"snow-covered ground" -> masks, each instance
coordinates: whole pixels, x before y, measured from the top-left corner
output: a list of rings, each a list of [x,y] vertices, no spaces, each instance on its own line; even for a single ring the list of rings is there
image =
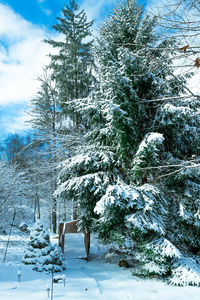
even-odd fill
[[[176,287],[167,285],[165,282],[153,279],[144,280],[131,275],[131,270],[121,268],[116,265],[109,263],[102,257],[102,247],[98,247],[93,238],[92,240],[90,260],[88,262],[73,255],[73,240],[65,255],[65,264],[66,270],[62,273],[65,274],[66,282],[65,287],[62,281],[54,284],[54,299],[65,300],[67,299],[72,300],[93,300],[97,299],[102,300],[127,300],[131,299],[138,300],[150,300],[154,299],[163,300],[178,300],[176,299],[186,300],[190,299],[195,300],[200,300],[200,287]],[[23,249],[26,242],[23,237],[12,236],[10,246],[7,257],[6,263],[2,263],[5,244],[5,236],[3,241],[0,235],[0,252],[1,256],[0,271],[0,300],[48,300],[47,285],[51,285],[51,274],[40,273],[32,270],[30,266],[25,266],[20,263],[23,253]],[[74,244],[74,253],[76,253],[78,244],[77,239]],[[19,270],[21,270],[21,282],[18,282],[18,277],[17,275]],[[69,246],[70,240],[66,240]],[[82,241],[80,238],[80,248]]]

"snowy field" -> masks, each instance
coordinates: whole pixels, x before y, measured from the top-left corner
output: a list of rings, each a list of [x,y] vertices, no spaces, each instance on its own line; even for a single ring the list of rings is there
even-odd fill
[[[90,260],[88,262],[78,257],[81,254],[76,252],[79,245],[83,255],[83,241],[80,237],[79,240],[75,239],[67,239],[68,248],[66,246],[65,263],[66,270],[63,273],[66,279],[65,287],[62,281],[54,284],[54,299],[65,300],[89,300],[93,300],[97,299],[102,300],[150,300],[154,299],[163,300],[176,300],[180,298],[182,300],[200,300],[200,287],[176,287],[167,285],[166,283],[158,280],[152,279],[145,280],[132,276],[130,269],[123,269],[113,264],[107,262],[102,256],[103,248],[95,244],[95,239],[92,240]],[[6,263],[2,263],[5,246],[5,237],[0,236],[0,252],[1,256],[0,273],[0,300],[44,300],[48,299],[47,289],[47,285],[51,285],[51,274],[40,273],[31,270],[31,266],[22,265],[20,261],[23,255],[23,249],[26,243],[25,238],[12,236],[10,246],[8,250]],[[17,275],[19,270],[21,270],[21,282],[18,282],[18,277]]]

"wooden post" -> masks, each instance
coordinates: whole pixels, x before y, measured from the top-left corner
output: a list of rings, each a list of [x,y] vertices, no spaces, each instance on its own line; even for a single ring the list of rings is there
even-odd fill
[[[64,253],[64,243],[65,233],[63,233],[64,223],[60,223],[59,226],[59,240],[58,244],[61,248],[63,253]]]
[[[65,234],[62,234],[62,238],[61,245],[62,251],[64,254],[64,250],[65,238]]]
[[[86,258],[88,261],[88,258],[90,250],[90,232],[83,231],[85,232],[83,232],[84,234],[84,239],[86,254]]]

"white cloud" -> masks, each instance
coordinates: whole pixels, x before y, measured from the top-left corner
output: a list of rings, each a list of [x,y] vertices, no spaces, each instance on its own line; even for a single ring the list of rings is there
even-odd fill
[[[20,131],[22,131],[26,129],[30,129],[30,126],[29,126],[25,123],[28,119],[27,115],[24,111],[24,113],[21,113],[23,114],[16,117],[14,117],[5,124],[6,128],[10,129],[9,130],[9,133],[16,133]]]
[[[41,74],[43,66],[47,64],[48,60],[47,54],[50,52],[49,46],[41,41],[49,34],[42,28],[40,28],[27,21],[17,14],[8,6],[0,4],[0,38],[2,42],[0,45],[0,105],[4,105],[12,103],[23,103],[28,101],[35,93],[38,87],[37,77]]]
[[[94,0],[84,0],[80,8],[85,10],[86,13],[89,21],[94,20],[95,20],[95,24],[94,24],[93,28],[96,34],[97,27],[98,29],[100,22],[101,24],[104,18],[105,20],[105,16],[109,9],[113,7],[113,0],[101,0],[95,1],[95,5],[94,2]]]
[[[89,19],[96,19],[100,18],[102,13],[105,9],[105,7],[112,6],[113,4],[113,0],[102,0],[96,1],[95,6],[93,0],[84,0],[82,4],[81,3],[81,8],[85,10]]]
[[[44,13],[48,16],[52,15],[52,11],[49,9],[43,9]]]
[[[26,123],[26,121],[30,120],[30,117],[26,112],[24,107],[23,109],[23,105],[16,105],[11,105],[0,111],[1,125],[1,135],[5,133],[16,133],[21,131],[30,129],[30,124]],[[10,113],[9,111],[10,109]]]

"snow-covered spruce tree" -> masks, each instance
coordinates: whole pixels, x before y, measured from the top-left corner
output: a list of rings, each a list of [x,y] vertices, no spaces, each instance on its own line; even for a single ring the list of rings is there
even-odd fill
[[[48,230],[42,221],[37,220],[35,224],[30,233],[30,240],[28,244],[28,248],[25,252],[22,262],[28,265],[33,265],[33,270],[40,271],[38,272],[45,271],[52,271],[59,272],[63,270],[62,261],[63,263],[63,256],[60,246],[59,248],[56,244],[52,246],[50,242],[50,236]]]
[[[143,15],[142,7],[138,7],[135,1],[127,0],[119,5],[108,20],[101,27],[99,39],[95,48],[95,56],[97,63],[99,75],[99,89],[92,91],[87,98],[76,101],[75,106],[90,121],[91,129],[89,133],[84,136],[88,146],[78,149],[79,155],[72,157],[64,163],[57,194],[62,197],[71,198],[78,203],[80,211],[80,218],[83,226],[90,224],[89,228],[97,231],[101,239],[105,241],[114,241],[124,246],[129,238],[135,246],[127,252],[134,254],[142,264],[141,268],[143,274],[158,274],[164,276],[181,273],[175,271],[184,254],[189,253],[191,249],[188,243],[181,240],[180,232],[185,233],[185,239],[195,239],[199,215],[197,210],[195,220],[196,226],[191,227],[191,235],[186,234],[185,230],[187,226],[184,218],[180,217],[182,212],[179,200],[179,194],[170,190],[168,182],[170,178],[168,174],[172,166],[169,157],[181,160],[187,151],[191,156],[198,142],[196,137],[198,121],[193,129],[192,143],[185,139],[184,133],[179,139],[180,132],[183,128],[181,124],[182,119],[176,118],[168,136],[167,123],[162,118],[166,101],[162,105],[164,97],[179,100],[179,95],[184,92],[186,81],[183,76],[175,76],[173,70],[173,57],[176,41],[158,39],[155,24],[156,20]],[[102,175],[109,174],[109,179],[104,182],[96,180],[94,176],[97,166]],[[104,155],[96,156],[100,150],[105,153],[109,151],[110,163],[105,163]],[[182,162],[174,164],[185,174]],[[171,141],[177,145],[172,151],[169,145]],[[197,114],[197,108],[190,111]],[[175,172],[174,177],[182,174]],[[188,283],[197,282],[188,279]],[[185,128],[188,123],[185,117]],[[192,168],[195,174],[198,169]],[[179,149],[183,146],[188,150]],[[177,282],[175,276],[172,282]],[[179,284],[183,283],[180,278]],[[168,170],[168,160],[170,165]]]
[[[94,76],[92,75],[93,63],[93,57],[91,52],[92,42],[90,38],[91,34],[91,27],[94,21],[88,22],[86,14],[84,10],[80,10],[78,5],[75,0],[70,0],[69,5],[65,5],[62,11],[62,17],[57,17],[58,23],[52,27],[60,34],[62,35],[63,39],[58,41],[50,39],[44,41],[51,45],[54,48],[58,50],[58,54],[50,54],[51,62],[49,67],[52,69],[53,73],[52,78],[54,78],[59,86],[59,97],[62,103],[62,107],[67,114],[72,114],[74,123],[77,129],[79,123],[79,117],[77,112],[74,112],[70,103],[72,100],[87,96],[94,81]]]
[[[100,80],[98,89],[91,92],[88,97],[79,101],[74,101],[75,110],[79,110],[90,125],[91,130],[85,137],[88,146],[79,148],[77,154],[82,154],[81,158],[82,164],[75,158],[71,158],[65,162],[65,166],[61,174],[59,186],[57,194],[61,196],[63,192],[67,196],[66,190],[70,191],[70,197],[81,203],[84,192],[87,188],[88,181],[81,186],[81,194],[79,189],[81,184],[77,184],[84,174],[85,177],[94,172],[88,163],[88,156],[93,162],[92,166],[96,164],[96,159],[95,155],[101,148],[101,153],[109,151],[111,154],[112,162],[111,166],[115,166],[114,176],[112,169],[107,166],[101,157],[105,156],[100,155],[98,161],[99,170],[109,173],[113,184],[120,180],[130,183],[130,178],[129,173],[138,144],[153,124],[156,108],[160,102],[156,100],[164,95],[172,95],[182,90],[182,85],[183,77],[175,77],[171,75],[172,70],[170,54],[169,56],[166,51],[159,51],[175,42],[170,41],[166,42],[158,39],[155,30],[155,20],[147,16],[143,18],[143,12],[142,7],[138,6],[134,0],[123,2],[113,11],[111,16],[102,26],[100,30],[100,36],[95,47],[95,56],[98,67],[98,71]],[[100,198],[94,186],[90,185],[90,193],[94,197],[84,194],[88,201],[93,203],[91,207],[84,207],[93,214],[91,210]],[[103,193],[110,181],[106,180],[102,192]],[[71,161],[74,161],[73,172],[67,165],[71,165]],[[69,184],[68,179],[74,181],[73,185]]]
[[[123,162],[132,160],[134,154],[140,141],[149,130],[153,123],[155,114],[160,103],[157,101],[163,97],[177,95],[182,89],[182,83],[185,82],[182,76],[177,77],[173,76],[172,57],[174,51],[160,51],[171,45],[171,48],[175,42],[170,40],[166,41],[158,40],[158,35],[155,30],[156,17],[152,19],[148,16],[143,17],[143,11],[142,7],[138,6],[134,0],[122,2],[114,11],[112,15],[102,26],[100,30],[100,37],[95,48],[95,56],[97,63],[100,80],[99,85],[99,90],[96,92],[92,92],[80,109],[88,109],[87,113],[91,113],[92,122],[97,124],[90,133],[90,139],[93,139],[101,145],[108,145],[114,147],[118,156]]]

